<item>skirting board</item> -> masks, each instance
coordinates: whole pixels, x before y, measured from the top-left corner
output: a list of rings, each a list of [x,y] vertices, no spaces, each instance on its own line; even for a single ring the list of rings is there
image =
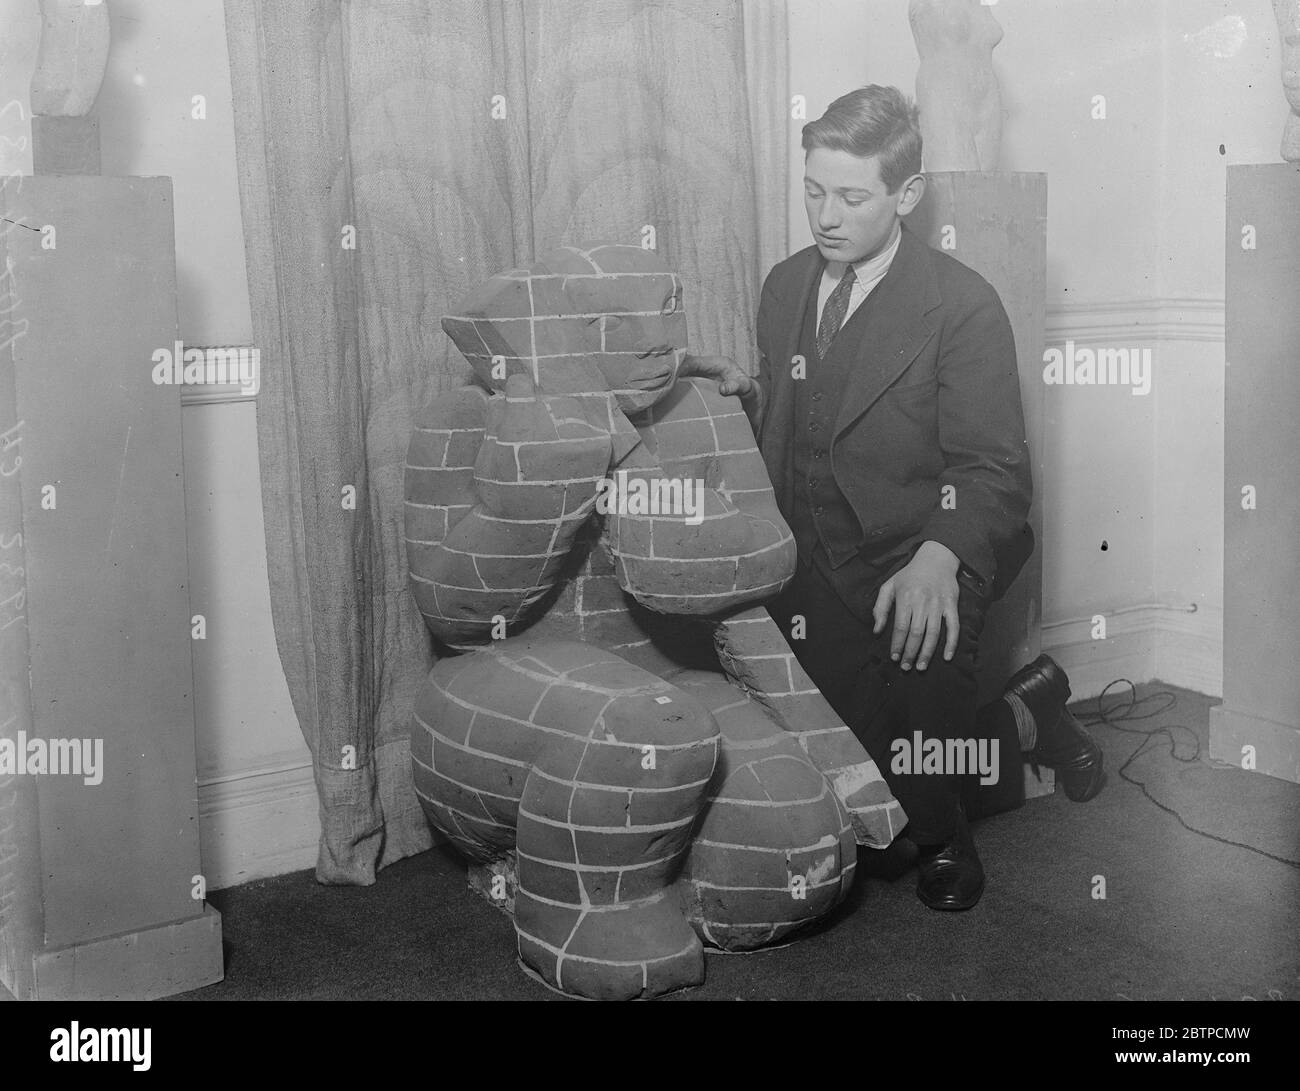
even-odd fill
[[[68,947],[40,951],[33,955],[35,985],[32,1000],[152,1000],[220,982],[224,975],[220,913],[206,905],[202,914],[189,920],[151,927],[142,931],[104,938]]]
[[[198,784],[201,857],[208,890],[217,890],[254,880],[311,868],[316,866],[320,833],[319,803],[311,763],[300,761],[223,776]]]
[[[1052,656],[1069,675],[1073,701],[1098,697],[1108,683],[1124,677],[1135,684],[1158,680],[1211,696],[1223,696],[1222,610],[1202,608],[1192,612],[1158,606],[1146,606],[1110,612],[1100,611],[1107,620],[1107,638],[1092,640],[1090,618],[1043,623],[1042,650]],[[1107,698],[1124,696],[1128,687],[1114,686]]]
[[[1300,784],[1300,726],[1281,724],[1221,705],[1210,710],[1210,757],[1240,766],[1244,758],[1243,747],[1249,745],[1255,749],[1254,771]]]

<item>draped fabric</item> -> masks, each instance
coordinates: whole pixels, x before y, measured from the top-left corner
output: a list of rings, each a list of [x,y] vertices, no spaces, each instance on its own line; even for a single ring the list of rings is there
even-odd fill
[[[278,649],[299,721],[313,756],[323,821],[317,875],[322,882],[370,884],[376,869],[432,843],[409,780],[407,730],[414,691],[433,663],[431,644],[409,593],[403,546],[402,466],[413,413],[434,394],[467,381],[470,373],[440,329],[440,317],[484,278],[562,243],[599,239],[653,245],[684,276],[692,351],[727,354],[750,366],[760,277],[783,254],[788,127],[785,0],[435,0],[226,0],[242,210],[255,338],[262,364],[258,433],[272,609]]]

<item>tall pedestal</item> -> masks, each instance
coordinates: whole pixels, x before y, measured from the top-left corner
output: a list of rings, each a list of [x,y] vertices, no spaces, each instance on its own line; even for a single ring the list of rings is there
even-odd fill
[[[1210,756],[1300,783],[1300,613],[1296,609],[1295,589],[1300,580],[1300,494],[1295,483],[1300,467],[1300,238],[1300,163],[1228,167],[1226,235],[1226,322],[1224,661],[1223,704],[1211,710]]]
[[[203,902],[196,792],[192,671],[178,386],[153,383],[154,352],[173,349],[177,334],[172,196],[169,178],[41,177],[8,178],[0,192],[0,249],[0,317],[0,472],[0,648],[6,657],[0,677],[0,762],[18,755],[19,768],[0,771],[0,978],[20,998],[151,998],[209,984],[222,978],[220,917]]]
[[[1029,521],[1038,544],[1018,578],[989,612],[981,644],[981,704],[997,698],[1011,673],[1037,656],[1041,650],[1043,435],[1045,391],[1041,376],[1045,343],[1047,178],[1044,174],[976,172],[927,172],[927,194],[909,222],[932,248],[949,254],[983,276],[998,292],[1014,331],[1023,405],[1035,488]],[[1050,794],[1056,785],[1051,770],[1026,768],[1026,796]]]

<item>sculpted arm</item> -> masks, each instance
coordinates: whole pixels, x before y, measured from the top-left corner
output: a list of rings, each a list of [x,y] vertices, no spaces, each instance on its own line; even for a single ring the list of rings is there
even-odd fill
[[[617,561],[621,585],[645,606],[666,613],[709,616],[765,601],[780,591],[793,574],[795,559],[794,537],[781,516],[748,419],[737,398],[722,397],[711,380],[691,378],[680,381],[671,398],[655,408],[653,425],[641,430],[647,441],[618,467],[645,482],[646,491],[680,486],[682,494],[696,497],[695,511],[611,516],[609,539]]]
[[[486,642],[499,618],[510,628],[554,585],[576,534],[593,510],[598,484],[610,462],[610,436],[572,410],[571,399],[538,396],[525,375],[512,376],[504,395],[490,397],[477,387],[464,387],[437,400],[415,424],[406,473],[406,534],[412,588],[421,612],[435,635],[448,642]]]

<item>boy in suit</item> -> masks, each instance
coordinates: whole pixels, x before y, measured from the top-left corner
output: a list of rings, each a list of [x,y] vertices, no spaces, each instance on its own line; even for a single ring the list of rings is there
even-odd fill
[[[1064,708],[1070,692],[1065,673],[1046,655],[1015,674],[1001,699],[977,709],[976,651],[986,609],[1010,585],[1034,546],[1027,518],[1032,491],[1013,335],[1001,301],[984,279],[952,257],[930,250],[905,224],[925,192],[917,108],[896,89],[872,86],[846,94],[803,129],[805,204],[815,244],[774,267],[763,286],[758,321],[759,370],[754,378],[719,357],[690,357],[684,370],[718,379],[722,394],[738,394],[751,419],[782,511],[796,537],[799,559],[795,577],[769,610],[789,635],[799,661],[876,761],[909,817],[908,837],[918,848],[918,897],[932,909],[970,909],[982,894],[985,878],[967,820],[1020,802],[1020,752],[1057,770],[1071,800],[1095,797],[1103,782],[1101,750]],[[975,753],[1005,755],[990,784],[963,760]]]

